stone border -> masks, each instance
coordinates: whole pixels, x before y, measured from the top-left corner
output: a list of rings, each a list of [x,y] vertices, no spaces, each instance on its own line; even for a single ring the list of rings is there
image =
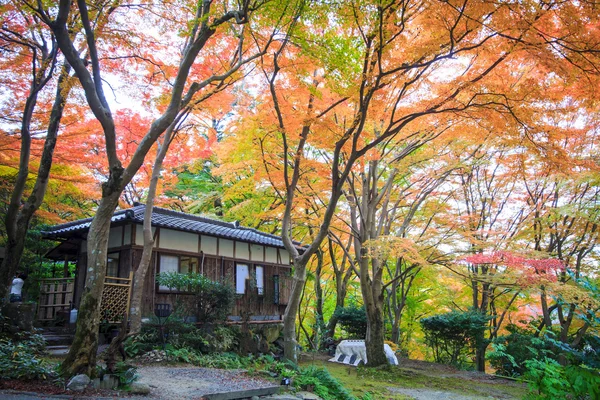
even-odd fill
[[[273,386],[262,388],[237,391],[229,392],[223,392],[203,395],[202,399],[209,400],[230,400],[243,399],[250,398],[254,396],[265,396],[279,393],[281,389],[281,386]]]

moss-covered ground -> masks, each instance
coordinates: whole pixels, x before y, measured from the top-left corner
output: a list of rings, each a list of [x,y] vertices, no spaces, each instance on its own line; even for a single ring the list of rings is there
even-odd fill
[[[447,392],[472,398],[501,399],[521,399],[527,392],[525,385],[519,383],[496,378],[492,376],[474,372],[457,370],[450,367],[426,362],[403,359],[400,360],[400,366],[391,366],[380,368],[353,367],[326,361],[326,357],[309,355],[302,358],[300,366],[313,365],[324,367],[347,388],[359,398],[369,393],[373,399],[384,399],[395,400],[414,399],[410,395],[399,393],[404,389],[425,389],[438,392]],[[399,389],[396,393],[392,392],[395,389]]]

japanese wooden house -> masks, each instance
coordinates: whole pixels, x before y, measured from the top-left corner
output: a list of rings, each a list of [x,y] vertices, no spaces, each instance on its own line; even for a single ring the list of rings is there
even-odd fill
[[[186,297],[186,293],[174,293],[156,282],[156,274],[161,272],[200,273],[213,280],[224,280],[235,286],[237,298],[229,317],[231,321],[239,321],[242,314],[250,312],[252,320],[279,322],[285,310],[291,289],[291,270],[289,253],[284,247],[280,237],[242,226],[235,222],[231,223],[155,207],[152,216],[152,224],[155,243],[149,271],[144,284],[142,315],[149,316],[153,314],[156,304],[174,303],[176,295]],[[55,226],[44,232],[45,238],[62,242],[47,254],[49,259],[76,262],[76,274],[68,286],[66,282],[58,292],[73,292],[62,295],[62,302],[45,299],[40,299],[39,319],[49,319],[61,308],[78,308],[85,282],[87,268],[86,237],[92,219],[85,219]],[[131,284],[131,278],[140,261],[143,244],[142,228],[145,205],[137,204],[133,208],[116,211],[112,218],[109,240],[105,290],[112,284],[124,286]],[[110,297],[103,294],[103,304]],[[252,278],[254,285],[248,284]],[[110,307],[107,303],[102,308]]]

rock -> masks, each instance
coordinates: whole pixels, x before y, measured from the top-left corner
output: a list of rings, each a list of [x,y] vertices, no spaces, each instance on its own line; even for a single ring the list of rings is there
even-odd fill
[[[259,400],[259,397],[257,396],[253,396],[252,395],[251,400]]]
[[[82,374],[74,376],[67,385],[67,389],[74,391],[83,391],[90,383],[90,379],[87,375],[83,374]]]
[[[260,398],[263,400],[299,400],[299,397],[298,397],[293,394],[275,394],[277,395],[273,395],[262,397]]]
[[[18,302],[16,303],[8,303],[4,304],[1,310],[1,314],[5,316],[18,331],[33,332],[33,322],[35,314],[35,304],[31,303],[24,303]]]
[[[304,391],[299,391],[301,392],[296,393],[296,395],[299,399],[308,400],[322,400],[320,397],[313,393]]]
[[[280,326],[276,324],[272,324],[274,325],[268,325],[263,328],[262,333],[266,341],[270,344],[270,343],[274,343],[279,337],[281,332]]]
[[[130,384],[130,393],[134,394],[138,394],[145,395],[149,394],[151,390],[149,385],[142,383],[138,382],[134,382]]]

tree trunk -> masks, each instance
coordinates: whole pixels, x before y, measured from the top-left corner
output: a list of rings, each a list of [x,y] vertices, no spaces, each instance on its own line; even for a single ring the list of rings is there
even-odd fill
[[[385,328],[383,316],[383,296],[374,296],[373,299],[378,299],[374,302],[365,303],[367,310],[367,332],[365,340],[367,355],[367,365],[370,367],[376,367],[382,365],[387,365],[388,361],[384,350],[385,332]]]
[[[476,367],[477,371],[481,372],[485,372],[485,357],[488,345],[488,341],[482,340],[482,343],[476,347],[476,352],[475,357]]]
[[[102,198],[95,216],[90,226],[87,238],[87,253],[88,257],[86,281],[79,309],[75,336],[69,352],[61,367],[63,375],[68,376],[83,374],[93,377],[96,371],[96,358],[100,319],[100,306],[106,271],[108,242],[111,220],[120,195],[120,191],[115,191]]]
[[[284,338],[284,358],[291,361],[297,365],[298,360],[297,356],[296,323],[296,317],[299,309],[300,301],[306,278],[306,263],[302,263],[298,257],[294,263],[294,274],[292,284],[292,288],[289,301],[284,314],[284,326],[283,330]]]
[[[317,258],[317,264],[314,283],[315,297],[315,328],[313,333],[314,337],[314,344],[318,350],[323,348],[323,340],[325,337],[325,326],[323,314],[323,290],[321,286],[321,277],[323,265],[323,253],[321,249],[316,252]]]
[[[130,306],[130,315],[131,321],[130,334],[138,334],[141,330],[141,321],[142,317],[141,312],[144,284],[151,260],[154,241],[152,234],[152,215],[154,202],[163,161],[170,145],[175,124],[177,123],[177,119],[165,133],[165,137],[162,145],[159,145],[159,150],[156,155],[146,201],[146,206],[144,214],[143,231],[144,242],[142,256],[138,267],[135,272],[133,290]]]
[[[345,284],[342,284],[343,289],[340,289],[340,285],[337,285],[336,301],[336,305],[333,313],[328,322],[326,330],[324,333],[324,338],[334,338],[335,330],[337,326],[338,320],[336,313],[337,310],[344,307],[345,303],[345,299],[347,290]]]
[[[19,176],[14,187],[5,221],[7,240],[5,246],[5,257],[0,267],[0,299],[8,294],[12,280],[20,264],[26,237],[31,219],[42,203],[46,191],[60,124],[67,98],[70,92],[70,86],[66,86],[64,82],[68,79],[71,68],[66,62],[62,67],[58,80],[54,102],[51,111],[46,137],[35,184],[31,193],[22,206],[21,201],[25,187],[24,183],[29,175],[29,156],[31,143],[29,139],[22,140],[22,144],[21,157],[19,171]],[[32,113],[36,101],[28,102]],[[29,135],[29,127],[27,126],[22,133],[22,135]],[[23,121],[24,125],[31,122]]]
[[[388,361],[384,351],[385,329],[383,314],[384,310],[384,298],[381,280],[376,276],[372,281],[368,273],[369,264],[374,263],[373,270],[378,269],[378,263],[375,259],[370,260],[365,256],[360,260],[361,272],[360,277],[361,289],[367,317],[367,331],[365,341],[367,356],[367,365],[370,367],[376,367],[382,365],[387,365]]]
[[[5,257],[2,262],[1,269],[1,282],[0,291],[1,289],[2,298],[7,297],[14,277],[18,269],[23,252],[27,228],[22,229],[22,223],[13,230],[14,233],[9,236],[5,245]]]

